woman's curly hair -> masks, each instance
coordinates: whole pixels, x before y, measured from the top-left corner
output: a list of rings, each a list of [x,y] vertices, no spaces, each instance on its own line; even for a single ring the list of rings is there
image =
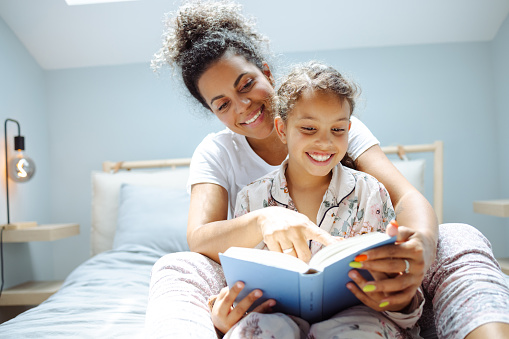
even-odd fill
[[[335,95],[341,100],[345,100],[349,103],[351,116],[355,108],[355,101],[360,93],[360,89],[357,84],[345,78],[342,74],[332,67],[323,64],[316,61],[311,61],[307,63],[295,66],[289,74],[283,79],[274,102],[275,107],[274,111],[282,120],[286,122],[289,115],[305,91],[318,91],[328,93]],[[344,166],[356,169],[355,162],[346,153],[345,156],[341,161]]]
[[[155,55],[152,61],[152,68],[156,70],[166,63],[180,71],[185,85],[191,94],[205,107],[209,109],[208,105],[202,97],[197,87],[198,80],[201,76],[213,63],[217,61],[227,52],[243,56],[250,62],[262,69],[266,51],[268,52],[268,39],[255,30],[254,21],[244,16],[241,12],[241,5],[228,0],[218,1],[204,1],[195,0],[186,2],[174,13],[166,14],[166,30],[163,34],[163,47]]]

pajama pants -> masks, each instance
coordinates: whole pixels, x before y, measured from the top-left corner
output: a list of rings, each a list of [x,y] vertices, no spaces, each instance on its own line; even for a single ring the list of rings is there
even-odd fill
[[[476,228],[463,224],[444,224],[439,226],[439,237],[436,260],[425,275],[422,286],[426,301],[423,315],[419,321],[421,329],[435,326],[438,338],[463,338],[470,332],[479,326],[491,322],[502,322],[509,323],[509,287],[493,255],[489,241]],[[220,265],[204,256],[193,252],[181,252],[167,255],[159,259],[153,267],[146,315],[145,334],[147,338],[217,338],[217,334],[211,320],[207,297],[217,294],[226,285],[223,273]],[[297,331],[292,338],[299,338],[306,334],[313,339],[313,331],[329,331],[326,337],[314,335],[314,338],[324,338],[336,336],[338,338],[362,338],[373,332],[386,332],[387,338],[397,338],[405,333],[400,329],[392,333],[392,325],[373,327],[377,320],[365,320],[366,315],[353,314],[366,309],[362,306],[337,315],[338,319],[352,317],[359,320],[349,322],[355,324],[362,320],[362,336],[345,334],[341,326],[331,331],[329,325],[313,324],[310,329],[310,333],[301,334],[302,327],[297,326]],[[245,318],[246,324],[240,323],[227,334],[233,337],[248,333],[249,319],[258,316],[258,328],[255,332],[266,331],[278,331],[277,326],[289,326],[295,328],[286,315],[264,315],[256,314]],[[246,338],[258,338],[260,334],[246,334]],[[271,318],[269,328],[261,326],[266,323]],[[377,317],[373,312],[370,317]],[[338,331],[335,335],[332,331]]]
[[[245,317],[229,330],[223,339],[244,338],[269,339],[273,338],[282,339],[288,339],[343,338],[361,339],[378,338],[391,338],[404,339],[410,337],[411,333],[404,331],[380,312],[375,311],[368,307],[363,305],[358,305],[350,308],[341,312],[326,320],[311,325],[301,319],[283,314],[279,313],[269,314],[251,313]]]

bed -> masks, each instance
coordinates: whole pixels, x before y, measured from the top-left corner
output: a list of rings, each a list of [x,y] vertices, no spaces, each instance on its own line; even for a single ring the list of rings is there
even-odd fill
[[[17,338],[134,338],[143,336],[144,322],[151,268],[157,259],[167,253],[189,250],[186,240],[186,229],[189,198],[185,187],[190,159],[172,159],[168,160],[121,162],[104,162],[102,171],[92,172],[92,205],[91,258],[79,266],[68,276],[60,290],[38,306],[27,311],[0,326],[1,336]],[[433,166],[431,199],[441,221],[442,217],[443,144],[439,141],[426,145],[390,146],[383,148],[387,154],[398,154],[393,161],[406,177],[420,190],[426,191],[425,165],[431,161]]]
[[[92,172],[92,207],[91,258],[79,266],[67,277],[59,291],[39,305],[0,325],[0,337],[11,338],[135,338],[143,336],[143,331],[151,268],[155,261],[166,253],[189,250],[186,239],[187,213],[189,202],[186,186],[190,159],[175,159],[171,160],[135,162],[132,167],[130,162],[112,164],[111,169],[104,163],[105,171]],[[124,168],[138,168],[132,171],[125,171]]]

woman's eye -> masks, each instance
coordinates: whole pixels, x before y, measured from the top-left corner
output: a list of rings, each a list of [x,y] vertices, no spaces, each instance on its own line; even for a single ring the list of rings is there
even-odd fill
[[[246,84],[242,86],[241,91],[243,91],[247,90],[253,85],[254,81],[253,79],[249,79],[246,83]]]
[[[228,102],[226,102],[222,104],[216,109],[220,112],[225,109],[227,108],[228,104]]]

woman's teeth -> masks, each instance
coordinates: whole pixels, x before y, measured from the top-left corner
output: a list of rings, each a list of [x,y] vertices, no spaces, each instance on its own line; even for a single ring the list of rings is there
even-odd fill
[[[329,160],[332,155],[333,154],[322,155],[312,154],[308,153],[310,157],[316,161],[323,162]]]
[[[245,123],[247,125],[252,123],[261,115],[262,111],[262,110],[261,107],[257,114],[254,115],[256,116],[252,116],[254,117],[244,122],[244,125]]]

